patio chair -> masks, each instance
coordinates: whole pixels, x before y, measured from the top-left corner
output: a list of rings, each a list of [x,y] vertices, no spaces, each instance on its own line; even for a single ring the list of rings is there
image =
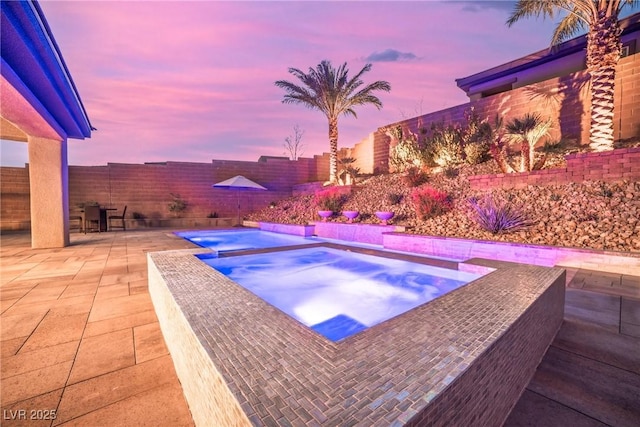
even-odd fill
[[[101,223],[100,206],[85,206],[84,211],[84,233],[86,234],[88,230],[96,230],[100,233],[102,224]],[[92,227],[95,223],[96,228]]]
[[[82,215],[77,215],[75,212],[70,214],[69,219],[69,230],[76,229],[80,232],[83,231],[83,219]]]
[[[108,218],[108,226],[109,230],[116,228],[119,228],[126,232],[125,217],[127,209],[127,205],[125,205],[123,210],[122,215],[110,215]],[[115,225],[114,223],[115,220]]]

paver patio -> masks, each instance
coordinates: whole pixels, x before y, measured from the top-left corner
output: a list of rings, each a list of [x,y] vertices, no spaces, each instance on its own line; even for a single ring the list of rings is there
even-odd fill
[[[147,288],[146,252],[190,248],[191,244],[165,229],[71,235],[71,246],[60,249],[31,249],[28,234],[2,234],[0,257],[1,343],[1,401],[3,426],[189,426],[193,422],[160,330]],[[640,376],[640,351],[640,281],[638,277],[571,270],[564,325],[506,425],[545,425],[564,416],[598,425],[611,420],[623,424],[635,411],[627,408],[628,402],[640,402],[640,384],[633,384]],[[578,388],[573,389],[561,381],[546,381],[560,362],[574,370],[564,369],[567,381],[581,377],[590,391],[607,389],[606,405],[593,407]],[[619,376],[633,382],[622,391],[627,394],[621,398],[604,383],[601,375],[582,375],[582,369],[594,369],[595,363],[614,381],[620,383]],[[31,416],[51,418],[55,410],[55,419],[31,420]]]

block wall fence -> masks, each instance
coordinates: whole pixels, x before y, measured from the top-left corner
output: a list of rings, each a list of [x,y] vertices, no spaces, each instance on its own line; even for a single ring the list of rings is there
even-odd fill
[[[179,216],[183,218],[204,218],[213,212],[222,217],[236,217],[239,199],[240,215],[265,207],[271,202],[292,196],[294,184],[327,180],[329,167],[328,154],[294,161],[277,158],[266,158],[257,162],[214,160],[210,163],[197,163],[175,162],[139,164],[126,164],[110,163],[104,166],[69,166],[69,205],[72,212],[79,204],[89,201],[121,209],[127,204],[127,219],[135,212],[141,213],[149,220],[169,219],[174,216],[167,208],[172,199],[171,193],[178,194],[187,204],[187,209]],[[0,230],[25,230],[30,228],[29,183],[29,165],[23,168],[9,167],[0,167]],[[257,190],[241,191],[215,188],[211,185],[237,175],[242,175],[266,187],[268,191]]]
[[[565,76],[551,79],[498,94],[446,109],[390,124],[375,131],[369,142],[373,156],[371,171],[388,171],[389,163],[389,152],[394,144],[385,133],[385,129],[399,127],[416,132],[422,127],[428,128],[433,123],[443,122],[447,124],[464,122],[464,112],[473,108],[481,118],[486,118],[493,124],[496,114],[502,117],[504,122],[528,113],[538,113],[543,117],[549,117],[555,122],[549,136],[548,141],[557,141],[561,139],[574,140],[584,145],[588,144],[590,124],[590,91],[586,72],[582,71]],[[614,139],[621,140],[640,137],[640,52],[621,59],[617,67],[614,98]],[[547,140],[541,139],[540,145]]]
[[[210,163],[186,163],[178,162],[131,164],[110,163],[103,166],[69,166],[69,192],[71,209],[84,201],[93,201],[119,208],[128,205],[127,217],[136,211],[153,220],[171,218],[168,208],[172,193],[178,194],[189,204],[182,217],[202,218],[214,212],[222,217],[235,215],[239,195],[241,215],[266,206],[271,202],[319,187],[315,182],[328,180],[329,156],[325,154],[293,161],[280,158],[263,157],[257,162],[214,160]],[[585,72],[579,72],[563,77],[555,78],[446,109],[381,127],[350,148],[341,148],[341,155],[356,158],[355,166],[363,173],[388,172],[391,141],[384,129],[398,126],[415,131],[436,122],[458,123],[463,121],[465,112],[473,107],[478,114],[491,120],[498,114],[505,120],[521,116],[528,112],[537,112],[556,121],[549,140],[572,139],[588,144],[590,98]],[[621,179],[638,180],[638,148],[607,153],[569,156],[566,169],[537,171],[523,174],[471,177],[471,184],[476,188],[510,187],[598,179],[613,181]],[[614,136],[616,140],[640,137],[640,53],[621,59],[616,70]],[[30,228],[29,171],[26,167],[0,167],[0,230],[26,230]],[[269,188],[266,192],[238,192],[212,188],[210,185],[236,175],[243,175]]]

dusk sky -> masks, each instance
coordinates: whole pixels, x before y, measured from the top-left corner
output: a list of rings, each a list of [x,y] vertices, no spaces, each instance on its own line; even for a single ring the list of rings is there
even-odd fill
[[[284,141],[296,124],[303,130],[303,158],[328,151],[327,120],[321,112],[282,103],[284,91],[273,84],[281,79],[297,82],[287,69],[293,67],[306,71],[326,58],[337,66],[347,61],[352,76],[370,61],[374,68],[363,76],[365,84],[384,79],[391,84],[391,92],[378,94],[384,106],[379,112],[374,106],[357,107],[358,119],[344,116],[339,119],[339,147],[350,147],[383,125],[468,102],[468,98],[454,81],[548,47],[555,22],[529,18],[509,28],[504,24],[514,4],[510,2],[472,1],[356,1],[311,2],[307,1],[212,1],[148,2],[44,1],[40,3],[80,95],[92,125],[97,129],[89,140],[69,140],[69,165],[103,165],[107,163],[138,163],[164,161],[209,162],[213,159],[256,161],[261,155],[285,156]],[[22,166],[28,161],[26,144],[2,141],[2,165]]]

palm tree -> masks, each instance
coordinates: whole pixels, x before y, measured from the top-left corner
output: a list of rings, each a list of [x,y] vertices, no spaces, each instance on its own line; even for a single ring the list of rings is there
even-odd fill
[[[371,69],[372,65],[368,64],[352,78],[348,79],[348,71],[346,62],[337,69],[333,68],[330,61],[324,60],[314,69],[310,68],[307,74],[297,68],[289,68],[289,72],[300,80],[304,84],[300,86],[281,79],[274,84],[287,92],[282,102],[286,104],[302,104],[311,109],[319,110],[325,114],[329,123],[330,165],[330,182],[336,182],[337,178],[338,117],[342,114],[357,117],[353,107],[359,105],[372,104],[380,109],[382,104],[379,98],[373,94],[374,90],[390,91],[390,84],[385,81],[377,81],[362,88],[363,82],[360,77]]]
[[[619,14],[624,7],[639,5],[640,0],[519,0],[507,22],[509,27],[522,18],[541,15],[552,19],[562,11],[568,12],[555,29],[551,44],[556,45],[571,38],[586,27],[588,27],[586,60],[587,70],[591,79],[591,119],[589,147],[595,151],[612,150],[614,141],[613,134],[614,88],[616,67],[621,55],[621,48]]]
[[[546,159],[544,156],[537,165],[535,162],[535,146],[542,137],[548,134],[552,124],[550,119],[544,119],[539,115],[535,113],[527,113],[521,118],[514,118],[506,124],[506,137],[521,143],[521,155],[520,172],[527,172],[536,169],[540,169],[543,165]]]

